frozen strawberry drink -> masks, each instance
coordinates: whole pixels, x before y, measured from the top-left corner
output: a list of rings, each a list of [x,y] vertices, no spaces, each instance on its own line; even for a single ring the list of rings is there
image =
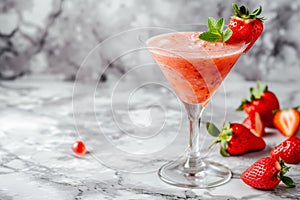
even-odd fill
[[[222,82],[242,53],[243,49],[241,44],[232,45],[219,42],[207,42],[198,38],[200,32],[176,32],[159,35],[152,38],[147,41],[147,45],[153,57],[159,65],[165,76],[172,86],[179,98],[185,103],[194,104],[202,103],[209,99],[210,97]]]

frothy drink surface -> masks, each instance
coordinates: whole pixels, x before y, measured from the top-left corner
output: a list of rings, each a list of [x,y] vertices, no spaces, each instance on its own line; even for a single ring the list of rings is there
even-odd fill
[[[198,39],[200,32],[177,32],[175,33],[163,34],[151,38],[147,41],[147,45],[153,57],[159,65],[164,74],[181,100],[187,103],[195,104],[202,103],[208,100],[222,82],[244,50],[243,45],[230,45],[220,42],[208,42]]]
[[[149,47],[158,48],[155,50],[164,49],[159,53],[171,53],[186,57],[218,57],[225,56],[228,54],[234,54],[241,51],[241,45],[231,45],[220,42],[209,42],[198,39],[200,32],[177,32],[175,33],[171,33],[159,35],[152,38],[147,41],[147,46]]]

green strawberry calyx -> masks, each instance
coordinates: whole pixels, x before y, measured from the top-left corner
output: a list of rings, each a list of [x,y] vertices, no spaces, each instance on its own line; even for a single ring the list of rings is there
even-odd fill
[[[263,17],[260,18],[256,17],[262,13],[262,6],[259,6],[259,8],[255,9],[251,14],[248,8],[246,6],[242,5],[239,7],[234,3],[233,2],[232,7],[235,12],[235,16],[240,18],[243,19],[258,19],[262,21],[265,20]]]
[[[242,111],[245,104],[249,104],[252,100],[256,100],[261,98],[264,93],[268,91],[268,87],[267,85],[263,86],[261,85],[261,81],[258,80],[257,83],[257,87],[255,88],[251,87],[250,90],[250,100],[246,99],[247,98],[242,99],[242,101],[240,105],[236,110],[238,111]]]
[[[221,146],[220,150],[220,154],[223,156],[228,156],[227,147],[228,147],[228,143],[231,139],[233,134],[233,132],[230,126],[230,123],[225,124],[222,129],[222,131],[219,130],[213,123],[207,122],[206,125],[207,130],[209,133],[211,135],[217,138],[210,144],[208,148],[210,149],[214,144],[220,143]]]
[[[207,25],[208,29],[207,31],[202,33],[199,35],[199,39],[201,39],[210,42],[218,42],[222,41],[225,42],[231,37],[232,33],[231,29],[227,28],[228,29],[223,30],[225,25],[224,18],[221,18],[217,20],[212,17],[209,17],[207,21]]]
[[[277,175],[278,178],[286,185],[291,188],[294,187],[295,187],[295,185],[293,181],[290,177],[285,176],[285,174],[289,171],[290,167],[286,166],[284,161],[280,158],[279,159],[279,163],[281,168],[279,173]]]
[[[263,86],[262,86],[260,81],[258,79],[257,84],[257,88],[255,88],[251,87],[250,90],[250,100],[259,99],[260,99],[265,92],[268,91],[268,87],[267,85]]]

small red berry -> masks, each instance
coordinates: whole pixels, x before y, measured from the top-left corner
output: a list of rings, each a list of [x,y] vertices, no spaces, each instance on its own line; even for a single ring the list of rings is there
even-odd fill
[[[84,143],[85,142],[80,141],[76,141],[73,145],[72,148],[73,152],[78,155],[82,155],[86,154],[86,147]]]

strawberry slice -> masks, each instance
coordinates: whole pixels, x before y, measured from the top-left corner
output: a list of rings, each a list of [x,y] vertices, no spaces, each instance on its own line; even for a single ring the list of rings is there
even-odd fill
[[[258,137],[262,137],[265,133],[265,129],[264,124],[263,124],[259,113],[257,112],[256,112],[249,114],[249,116],[247,118],[246,117],[242,123],[243,125],[249,129],[250,129],[251,132]]]
[[[293,180],[289,177],[285,176],[285,174],[290,168],[291,167],[287,167],[282,159],[277,160],[277,159],[269,157],[265,157],[258,160],[252,165],[242,173],[241,178],[243,182],[250,186],[258,189],[269,190],[275,188],[280,182],[281,181],[289,187],[295,187]]]
[[[276,129],[280,131],[280,133],[286,137],[291,137],[295,135],[299,128],[300,122],[300,116],[298,111],[297,109],[299,108],[288,108],[290,109],[281,110],[277,111],[273,119],[273,123]]]

